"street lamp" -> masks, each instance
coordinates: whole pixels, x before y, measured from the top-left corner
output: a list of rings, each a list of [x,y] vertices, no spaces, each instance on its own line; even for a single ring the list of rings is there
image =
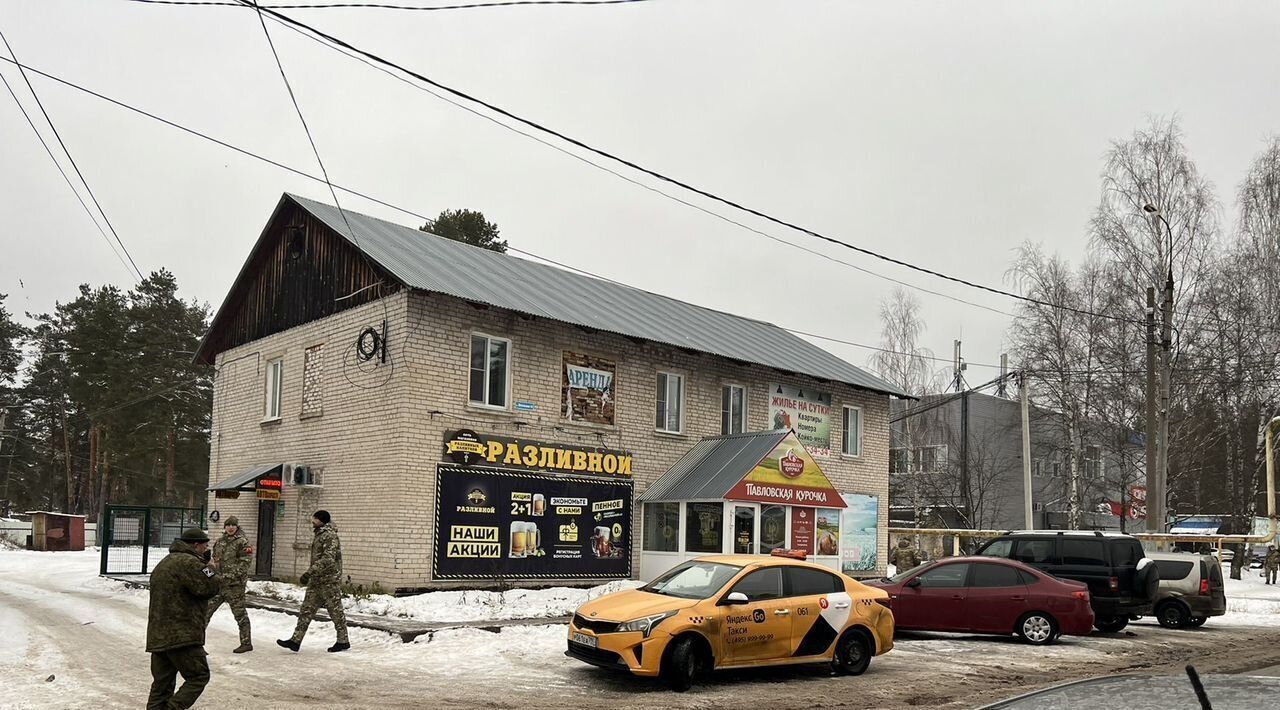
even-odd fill
[[[1155,216],[1164,224],[1168,238],[1168,268],[1162,307],[1161,340],[1161,354],[1159,378],[1158,444],[1155,470],[1148,473],[1148,502],[1149,530],[1152,526],[1151,517],[1155,517],[1154,524],[1158,532],[1163,532],[1166,520],[1167,480],[1169,449],[1168,432],[1171,380],[1171,337],[1174,293],[1173,266],[1173,235],[1170,223],[1154,204],[1148,203],[1143,206],[1144,212]],[[1152,381],[1148,379],[1148,392],[1151,392]],[[1148,378],[1153,374],[1149,366]]]

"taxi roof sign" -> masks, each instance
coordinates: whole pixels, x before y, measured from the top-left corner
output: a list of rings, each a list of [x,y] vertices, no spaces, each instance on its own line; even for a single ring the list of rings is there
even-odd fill
[[[769,555],[779,557],[784,557],[792,559],[802,560],[802,561],[807,559],[807,551],[802,550],[777,548],[771,551]]]

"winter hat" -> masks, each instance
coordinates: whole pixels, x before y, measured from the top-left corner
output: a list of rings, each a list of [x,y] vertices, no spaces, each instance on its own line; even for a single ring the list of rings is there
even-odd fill
[[[179,539],[186,542],[194,543],[209,542],[210,539],[204,531],[198,528],[189,528],[183,532]]]
[[[229,516],[224,523],[224,527],[233,526],[239,527],[239,522],[237,516]]]
[[[326,524],[330,523],[331,517],[327,510],[317,510],[313,515],[313,517],[319,520],[322,524]]]

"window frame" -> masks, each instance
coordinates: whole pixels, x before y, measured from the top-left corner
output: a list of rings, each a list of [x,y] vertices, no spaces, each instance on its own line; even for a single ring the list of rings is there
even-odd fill
[[[683,524],[683,507],[681,503],[668,501],[644,502],[641,512],[643,528],[641,543],[641,550],[645,553],[668,554],[680,554],[682,545]],[[676,533],[673,539],[674,543],[674,548],[670,550],[660,550],[649,547],[651,530],[649,516],[650,506],[660,507],[675,506]]]
[[[510,411],[512,398],[512,367],[514,344],[511,338],[493,335],[473,330],[468,336],[467,379],[468,390],[467,403],[469,407],[497,411]],[[490,351],[494,341],[505,343],[506,347],[504,362],[505,376],[503,391],[503,405],[490,404],[489,401],[492,393],[491,382],[492,377]],[[473,347],[477,338],[485,339],[485,363],[482,399],[478,401],[472,398],[471,385],[471,373],[475,371],[471,364]]]
[[[264,389],[264,413],[263,422],[274,422],[282,420],[283,409],[284,357],[280,356],[267,361],[265,370]]]
[[[842,405],[842,424],[841,457],[856,459],[862,459],[864,432],[863,407],[856,405]],[[848,414],[850,410],[857,411],[857,429],[856,433],[857,453],[849,453],[849,437]]]
[[[778,592],[777,596],[770,598],[753,598],[748,594],[748,603],[758,603],[775,601],[787,598],[786,593],[786,584],[784,575],[781,566],[768,566],[749,571],[736,580],[729,588],[725,598],[729,595],[738,592],[738,588],[747,580],[753,576],[766,574],[771,572],[776,573],[778,580]]]
[[[683,406],[685,395],[685,375],[674,371],[658,370],[655,375],[655,407],[658,401],[664,402],[663,415],[663,420],[660,427],[656,419],[657,412],[655,408],[655,432],[663,434],[679,435],[683,433],[683,427],[685,416],[685,410]],[[677,415],[677,429],[670,428],[671,408],[670,392],[671,388],[671,378],[676,378],[679,384],[678,390]],[[667,378],[664,389],[661,393],[662,399],[657,398],[663,377]]]
[[[722,383],[721,392],[721,436],[745,433],[747,429],[747,386],[733,382]],[[734,390],[741,393],[741,410],[739,420],[737,421],[738,431],[733,431],[732,411]],[[725,396],[729,396],[728,409],[725,408]]]
[[[833,572],[794,565],[786,565],[780,567],[783,571],[783,590],[784,598],[818,596],[841,593],[845,591],[845,586],[842,580]],[[816,593],[798,593],[793,585],[792,575],[802,573],[800,572],[825,575],[832,586],[830,590]]]

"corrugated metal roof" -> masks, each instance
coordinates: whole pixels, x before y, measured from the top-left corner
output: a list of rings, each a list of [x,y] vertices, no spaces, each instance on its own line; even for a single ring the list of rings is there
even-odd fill
[[[642,501],[655,502],[662,501],[721,500],[738,483],[790,433],[786,429],[772,432],[750,433],[703,438],[680,460],[661,476],[638,498]]]
[[[248,484],[256,482],[260,478],[282,467],[281,463],[259,465],[217,483],[207,489],[211,491],[224,490],[236,490]]]
[[[289,198],[342,235],[408,286],[559,321],[843,383],[877,392],[905,396],[900,388],[772,324],[697,306],[653,293],[461,243],[343,209],[357,238],[350,237],[341,213],[333,206],[289,194]]]

